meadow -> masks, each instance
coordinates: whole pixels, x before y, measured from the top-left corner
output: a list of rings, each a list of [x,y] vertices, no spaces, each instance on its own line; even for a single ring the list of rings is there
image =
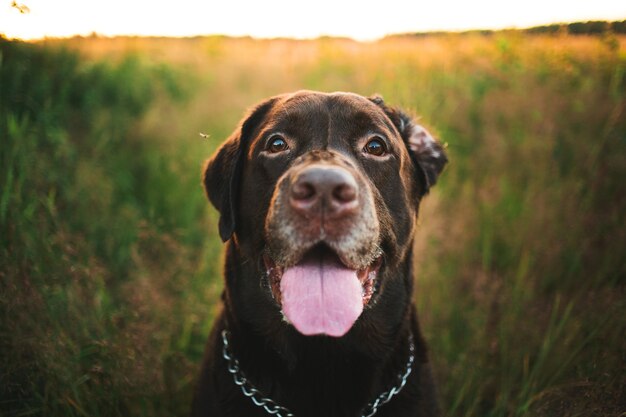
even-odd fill
[[[235,39],[216,37],[182,39],[89,37],[24,43],[0,38],[0,416],[186,416],[194,381],[221,291],[221,248],[215,211],[210,208],[200,184],[201,164],[232,131],[247,108],[269,95],[300,89],[381,94],[388,103],[412,110],[445,142],[451,163],[422,205],[415,251],[417,276],[416,301],[437,377],[444,416],[623,416],[626,411],[626,185],[626,37],[607,34],[595,36],[535,35],[509,32],[394,37],[370,43],[324,38],[312,41]]]

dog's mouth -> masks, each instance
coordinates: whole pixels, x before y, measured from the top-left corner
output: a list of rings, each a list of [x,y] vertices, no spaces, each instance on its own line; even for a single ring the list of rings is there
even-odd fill
[[[336,253],[324,244],[320,244],[308,251],[295,265],[288,267],[279,266],[268,254],[264,255],[263,259],[272,295],[281,307],[285,319],[304,335],[315,335],[320,334],[339,337],[348,332],[372,298],[378,287],[377,277],[382,264],[382,255],[377,256],[372,263],[364,268],[354,269],[346,265]]]

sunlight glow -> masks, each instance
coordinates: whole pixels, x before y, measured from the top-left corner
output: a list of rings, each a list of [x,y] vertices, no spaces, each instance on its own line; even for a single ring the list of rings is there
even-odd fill
[[[234,36],[312,38],[320,36],[345,36],[360,40],[372,40],[389,34],[421,31],[518,28],[551,23],[594,20],[626,20],[626,2],[611,0],[530,0],[523,2],[507,2],[496,0],[411,2],[398,0],[370,3],[353,0],[319,0],[315,2],[302,2],[282,0],[251,1],[233,0],[227,2],[188,0],[174,2],[159,2],[144,0],[125,1],[119,0],[95,1],[73,0],[20,0],[16,4],[26,6],[31,11],[23,14],[7,0],[0,7],[0,30],[5,36],[26,39],[88,35],[95,32],[101,35],[186,36],[221,34]]]

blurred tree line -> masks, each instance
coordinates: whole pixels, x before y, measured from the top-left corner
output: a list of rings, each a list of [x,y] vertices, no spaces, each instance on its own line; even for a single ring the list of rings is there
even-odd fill
[[[520,32],[531,34],[554,34],[561,33],[573,35],[592,35],[615,34],[626,34],[626,20],[620,21],[593,21],[566,23],[557,23],[553,24],[536,26],[524,29],[519,29]],[[399,36],[425,36],[445,34],[451,32],[441,31],[435,31],[433,32],[421,32],[390,35],[391,38]],[[485,35],[491,35],[502,32],[499,30],[493,30],[482,29],[465,31],[463,33],[468,34],[475,33]]]

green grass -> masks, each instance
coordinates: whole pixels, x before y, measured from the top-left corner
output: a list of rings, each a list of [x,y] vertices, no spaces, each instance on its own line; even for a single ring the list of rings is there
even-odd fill
[[[329,39],[309,41],[231,39],[218,37],[186,39],[79,38],[30,44],[0,39],[0,414],[11,416],[186,416],[194,380],[221,289],[221,243],[217,237],[215,212],[209,208],[200,185],[201,163],[233,129],[246,108],[267,96],[297,89],[348,90],[367,95],[380,92],[388,102],[413,110],[447,143],[451,163],[423,205],[415,251],[418,276],[416,298],[439,383],[442,408],[447,416],[618,416],[626,410],[624,339],[626,333],[625,264],[626,92],[626,55],[623,37],[534,36],[504,31],[487,37],[474,34],[391,39],[369,44]]]

